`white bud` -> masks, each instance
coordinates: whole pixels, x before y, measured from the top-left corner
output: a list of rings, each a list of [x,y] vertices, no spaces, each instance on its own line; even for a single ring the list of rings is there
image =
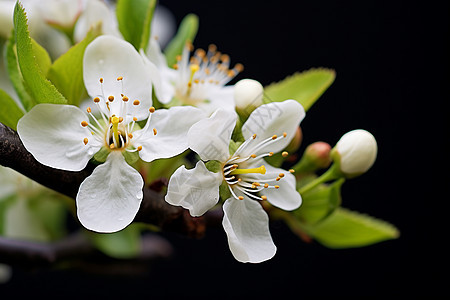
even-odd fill
[[[251,79],[243,79],[239,81],[234,85],[234,97],[237,108],[241,110],[247,110],[251,111],[262,104],[263,96],[263,87],[258,81]]]
[[[374,137],[369,131],[358,129],[349,132],[343,135],[336,145],[334,150],[337,152],[341,171],[345,174],[351,176],[356,176],[366,172],[374,163],[377,155],[377,143]]]

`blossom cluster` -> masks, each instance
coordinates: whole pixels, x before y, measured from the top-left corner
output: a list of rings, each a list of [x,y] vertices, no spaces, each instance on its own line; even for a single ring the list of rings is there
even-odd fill
[[[297,212],[302,203],[302,195],[328,180],[355,176],[366,172],[375,161],[377,148],[375,140],[369,132],[360,130],[342,138],[333,150],[327,149],[324,160],[336,161],[332,176],[319,177],[311,184],[299,185],[295,172],[303,171],[301,167],[284,170],[281,161],[288,156],[289,147],[298,150],[300,125],[305,116],[305,108],[298,99],[278,99],[274,101],[265,95],[265,88],[257,80],[236,78],[243,70],[242,63],[232,64],[230,56],[221,53],[213,43],[206,49],[195,49],[189,38],[185,38],[179,51],[173,58],[162,52],[161,37],[156,34],[157,24],[153,25],[146,42],[136,47],[122,30],[114,12],[115,6],[99,0],[69,1],[46,0],[47,5],[36,6],[36,2],[23,0],[23,4],[28,14],[31,35],[39,42],[47,42],[50,55],[56,57],[67,52],[71,45],[81,43],[96,24],[101,23],[101,32],[86,45],[82,60],[82,81],[87,93],[84,101],[79,104],[36,103],[17,122],[17,132],[25,148],[43,165],[69,171],[81,171],[89,164],[95,165],[94,171],[81,184],[76,197],[77,217],[84,227],[95,232],[110,233],[122,230],[133,222],[143,199],[143,188],[146,183],[145,169],[157,160],[180,157],[192,151],[191,165],[179,164],[169,176],[165,197],[167,203],[187,209],[192,217],[200,217],[212,209],[223,208],[222,222],[232,254],[238,261],[255,263],[271,259],[277,251],[269,230],[269,211],[273,209],[284,212]],[[9,16],[13,15],[14,1],[2,1],[1,5],[9,8]],[[321,156],[313,154],[307,163],[300,161],[298,166],[310,165]],[[9,34],[14,23],[5,21],[5,35]]]

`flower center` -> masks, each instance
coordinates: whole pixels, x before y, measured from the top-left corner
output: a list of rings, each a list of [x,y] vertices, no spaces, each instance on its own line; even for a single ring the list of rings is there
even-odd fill
[[[245,141],[242,144],[223,166],[222,170],[224,179],[227,183],[232,196],[236,199],[243,200],[244,196],[240,195],[238,196],[235,191],[237,191],[251,199],[256,200],[267,200],[267,196],[261,195],[265,189],[278,189],[281,187],[275,183],[285,177],[285,173],[274,174],[267,173],[266,167],[262,165],[258,167],[250,168],[245,167],[260,163],[262,158],[273,155],[273,152],[267,152],[263,151],[269,145],[279,141],[287,136],[285,132],[280,136],[275,135],[262,141],[255,145],[256,134]],[[283,151],[282,156],[287,157],[288,153]],[[244,153],[253,153],[249,155]],[[293,169],[288,172],[293,172]]]
[[[126,150],[130,152],[143,150],[141,146],[129,149],[135,139],[133,135],[135,127],[140,128],[135,124],[138,120],[135,114],[141,104],[139,100],[135,100],[131,103],[123,91],[123,82],[124,78],[121,76],[117,78],[118,84],[121,84],[121,100],[114,102],[116,97],[113,95],[106,96],[103,87],[104,79],[100,77],[99,82],[101,86],[101,94],[94,98],[93,101],[96,106],[101,117],[99,120],[94,116],[90,107],[87,108],[87,112],[92,120],[92,122],[82,121],[81,125],[90,129],[94,139],[99,143],[103,143],[105,147],[111,150]],[[148,130],[149,126],[150,116],[149,116],[143,131]],[[83,141],[88,146],[89,140],[86,136]],[[152,113],[156,110],[150,106],[149,112]],[[153,129],[154,134],[156,135],[156,129]]]
[[[210,45],[207,52],[200,48],[196,50],[192,56],[189,55],[193,48],[192,44],[187,44],[182,54],[177,57],[177,62],[173,67],[177,72],[177,77],[175,86],[176,90],[176,96],[185,104],[194,105],[200,102],[207,101],[210,95],[212,90],[222,87],[236,76],[240,72],[242,72],[243,68],[242,64],[237,63],[234,67],[230,68],[230,57],[217,51],[216,45]]]

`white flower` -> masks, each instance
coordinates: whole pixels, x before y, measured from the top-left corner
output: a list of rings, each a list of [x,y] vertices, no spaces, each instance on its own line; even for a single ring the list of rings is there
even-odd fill
[[[198,48],[191,57],[190,53],[192,45],[186,45],[181,55],[177,58],[177,62],[172,68],[167,66],[166,60],[160,49],[158,42],[153,37],[146,52],[150,61],[156,65],[161,75],[161,82],[155,85],[155,92],[160,102],[166,104],[174,98],[184,105],[191,105],[200,108],[209,114],[220,108],[234,112],[233,86],[224,86],[244,69],[241,64],[237,64],[230,69],[230,56],[218,52],[215,45],[210,45],[207,51]]]
[[[193,107],[175,107],[168,110],[163,109],[156,111],[152,108],[150,77],[141,57],[131,44],[112,36],[99,36],[86,49],[83,65],[83,73],[85,86],[102,116],[98,120],[92,113],[91,107],[87,109],[87,114],[77,107],[68,105],[38,104],[18,122],[18,133],[25,147],[40,163],[55,168],[73,171],[82,170],[95,153],[103,148],[110,152],[105,162],[95,168],[92,174],[83,181],[76,198],[78,219],[86,228],[100,232],[113,232],[123,229],[132,221],[139,208],[143,196],[142,189],[144,183],[140,174],[134,168],[127,164],[123,155],[124,151],[134,152],[138,151],[140,158],[148,162],[155,159],[172,157],[186,150],[188,146],[186,135],[191,125],[203,117],[203,112]],[[145,126],[141,129],[135,122],[147,119]]]
[[[356,176],[366,172],[375,162],[377,154],[377,143],[374,137],[369,131],[358,129],[345,133],[338,142],[333,150],[333,156],[337,154],[340,168],[343,173],[349,176]]]
[[[232,155],[229,154],[229,144],[236,121],[236,114],[218,109],[210,118],[202,120],[192,126],[188,134],[190,148],[198,153],[203,161],[220,161],[220,171],[216,173],[209,171],[203,162],[199,161],[194,169],[188,170],[183,166],[176,170],[170,179],[167,194],[165,199],[168,203],[189,209],[191,216],[200,216],[219,202],[219,186],[224,182],[232,196],[223,203],[224,216],[222,224],[228,237],[231,252],[238,261],[255,263],[269,259],[277,252],[270,235],[267,215],[260,204],[259,200],[266,200],[273,205],[285,210],[294,210],[301,205],[301,196],[296,190],[295,177],[289,172],[265,163],[264,158],[282,150],[288,145],[305,113],[302,106],[292,99],[282,102],[263,105],[255,109],[241,129],[245,140]]]

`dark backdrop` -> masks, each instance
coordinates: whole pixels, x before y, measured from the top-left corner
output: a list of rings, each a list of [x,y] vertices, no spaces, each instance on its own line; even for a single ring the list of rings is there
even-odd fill
[[[446,237],[438,217],[448,199],[443,184],[448,177],[437,174],[446,170],[448,130],[447,112],[443,108],[447,99],[448,67],[449,9],[443,0],[426,2],[394,1],[382,5],[379,1],[207,1],[159,1],[172,11],[178,23],[190,11],[200,16],[200,28],[194,45],[200,48],[214,42],[221,51],[230,55],[232,62],[242,62],[246,70],[236,78],[255,78],[265,85],[298,71],[316,67],[335,68],[337,76],[333,84],[310,110],[302,124],[305,145],[320,139],[334,145],[343,133],[353,129],[363,128],[373,133],[378,140],[379,152],[376,163],[367,174],[346,182],[343,189],[343,206],[386,220],[396,225],[402,231],[399,239],[357,249],[331,250],[316,243],[304,244],[282,224],[272,224],[271,233],[279,251],[271,261],[255,265],[237,263],[229,252],[225,235],[222,229],[209,229],[205,238],[199,241],[164,233],[177,249],[172,260],[155,262],[146,275],[133,278],[104,277],[73,272],[36,271],[32,273],[18,269],[11,282],[0,289],[18,295],[30,291],[61,295],[129,296],[140,295],[150,298],[196,297],[201,298],[238,298],[250,296],[255,300],[264,296],[287,296],[298,299],[311,299],[313,295],[369,299],[381,299],[387,296],[424,295],[437,294],[446,273],[440,254]]]

